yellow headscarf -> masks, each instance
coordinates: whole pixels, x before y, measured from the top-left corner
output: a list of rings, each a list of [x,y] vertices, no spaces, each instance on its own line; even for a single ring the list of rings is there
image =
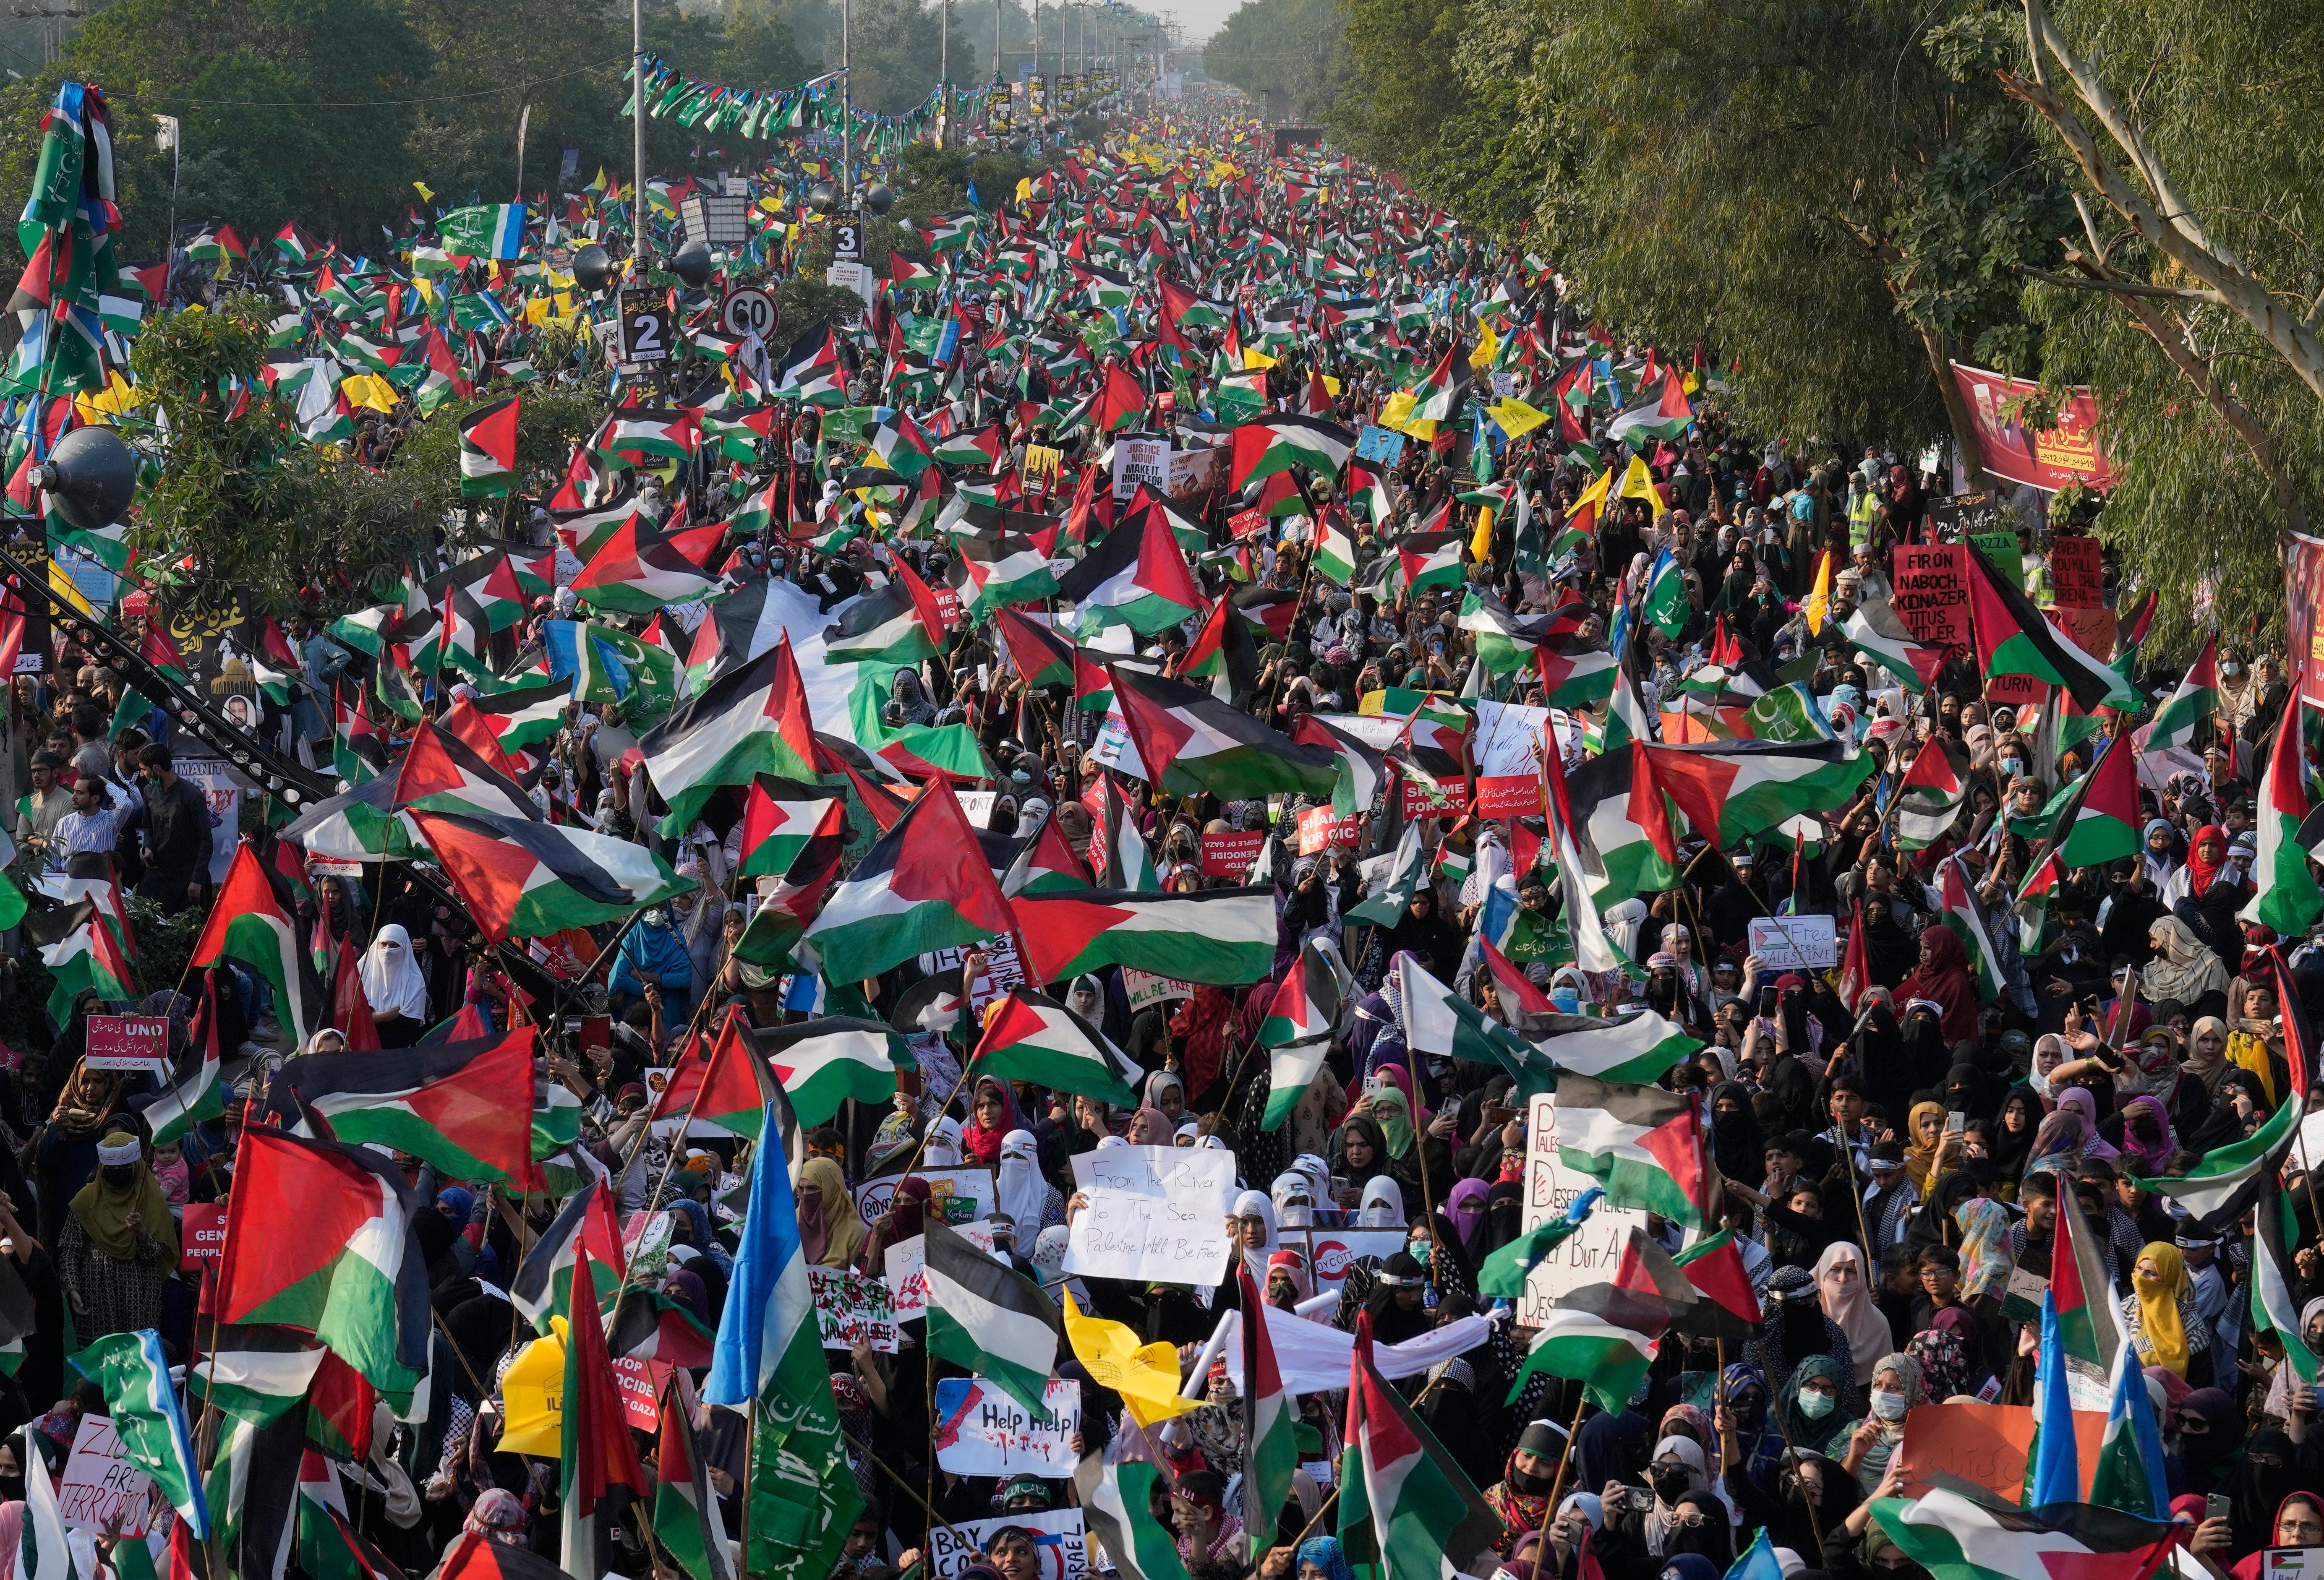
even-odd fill
[[[2178,1302],[2190,1287],[2181,1254],[2174,1245],[2158,1242],[2143,1246],[2138,1262],[2153,1261],[2159,1275],[2152,1280],[2135,1271],[2133,1282],[2139,1310],[2141,1334],[2154,1363],[2184,1378],[2189,1360],[2189,1347]]]
[[[1908,1180],[1925,1199],[1932,1189],[1939,1152],[1943,1144],[1943,1125],[1947,1111],[1941,1103],[1923,1102],[1911,1107],[1906,1125],[1905,1173]],[[1923,1144],[1918,1139],[1924,1116],[1934,1115],[1939,1124],[1938,1136],[1934,1142]]]
[[[853,1267],[868,1234],[848,1190],[843,1173],[835,1161],[825,1156],[810,1156],[801,1167],[801,1184],[813,1184],[819,1191],[826,1245],[819,1264],[828,1268],[842,1269]]]
[[[97,1249],[115,1261],[127,1262],[136,1258],[139,1230],[161,1245],[160,1267],[173,1271],[180,1258],[176,1225],[161,1190],[143,1156],[139,1154],[127,1182],[116,1186],[107,1181],[101,1169],[69,1201],[69,1209]],[[122,1131],[106,1135],[99,1146],[124,1151],[139,1146],[136,1138]],[[133,1211],[141,1218],[138,1230],[133,1230],[125,1220]]]

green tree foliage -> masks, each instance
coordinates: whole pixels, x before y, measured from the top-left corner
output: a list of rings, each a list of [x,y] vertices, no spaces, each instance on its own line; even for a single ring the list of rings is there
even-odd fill
[[[1279,117],[1313,124],[1335,104],[1354,69],[1343,42],[1348,10],[1360,10],[1368,0],[1355,0],[1344,10],[1341,0],[1248,0],[1205,44],[1203,64],[1211,76],[1232,84]]]

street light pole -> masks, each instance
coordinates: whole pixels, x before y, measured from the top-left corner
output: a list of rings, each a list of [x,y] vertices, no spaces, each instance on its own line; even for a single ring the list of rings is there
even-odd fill
[[[634,185],[631,207],[633,234],[633,257],[641,267],[650,255],[650,243],[644,189],[644,133],[642,20],[642,0],[632,0],[633,161]]]
[[[852,208],[853,199],[851,45],[851,7],[849,0],[842,0],[843,27],[843,67],[842,189],[844,207]]]
[[[952,106],[948,73],[949,17],[951,0],[944,0],[940,14],[940,75],[936,143],[939,152],[945,147],[950,111]]]

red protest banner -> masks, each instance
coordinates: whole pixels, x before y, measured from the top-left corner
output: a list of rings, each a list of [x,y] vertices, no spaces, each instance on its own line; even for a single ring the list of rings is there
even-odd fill
[[[1457,781],[1450,785],[1426,785],[1404,776],[1401,779],[1403,797],[1403,815],[1407,819],[1447,813],[1458,813],[1462,808],[1461,787]]]
[[[1481,776],[1477,780],[1476,814],[1483,819],[1543,814],[1544,809],[1542,779],[1536,774]]]
[[[1303,856],[1317,853],[1334,844],[1352,849],[1358,841],[1359,819],[1334,820],[1331,807],[1314,808],[1300,815],[1298,826],[1298,853]]]
[[[1228,877],[1239,879],[1248,871],[1268,838],[1265,831],[1206,833],[1202,838],[1202,870],[1205,876]]]
[[[193,1271],[208,1264],[214,1267],[222,1265],[226,1208],[224,1203],[189,1203],[184,1208],[181,1229],[181,1271]]]
[[[658,1431],[659,1427],[659,1398],[672,1373],[669,1364],[622,1355],[612,1361],[613,1373],[629,1424],[643,1431]]]
[[[1969,596],[1962,547],[1960,544],[1898,545],[1892,553],[1893,606],[1917,643],[1945,648],[1950,656],[1966,657],[1971,650]]]

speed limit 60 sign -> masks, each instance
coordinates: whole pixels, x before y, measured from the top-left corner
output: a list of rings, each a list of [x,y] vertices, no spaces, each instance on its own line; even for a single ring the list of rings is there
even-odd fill
[[[738,337],[755,333],[762,342],[771,339],[779,322],[779,312],[773,295],[765,289],[752,287],[740,287],[728,291],[722,304],[721,326],[724,333]]]
[[[622,363],[634,365],[668,360],[671,355],[673,317],[666,287],[635,286],[622,289],[620,299],[619,352]]]

